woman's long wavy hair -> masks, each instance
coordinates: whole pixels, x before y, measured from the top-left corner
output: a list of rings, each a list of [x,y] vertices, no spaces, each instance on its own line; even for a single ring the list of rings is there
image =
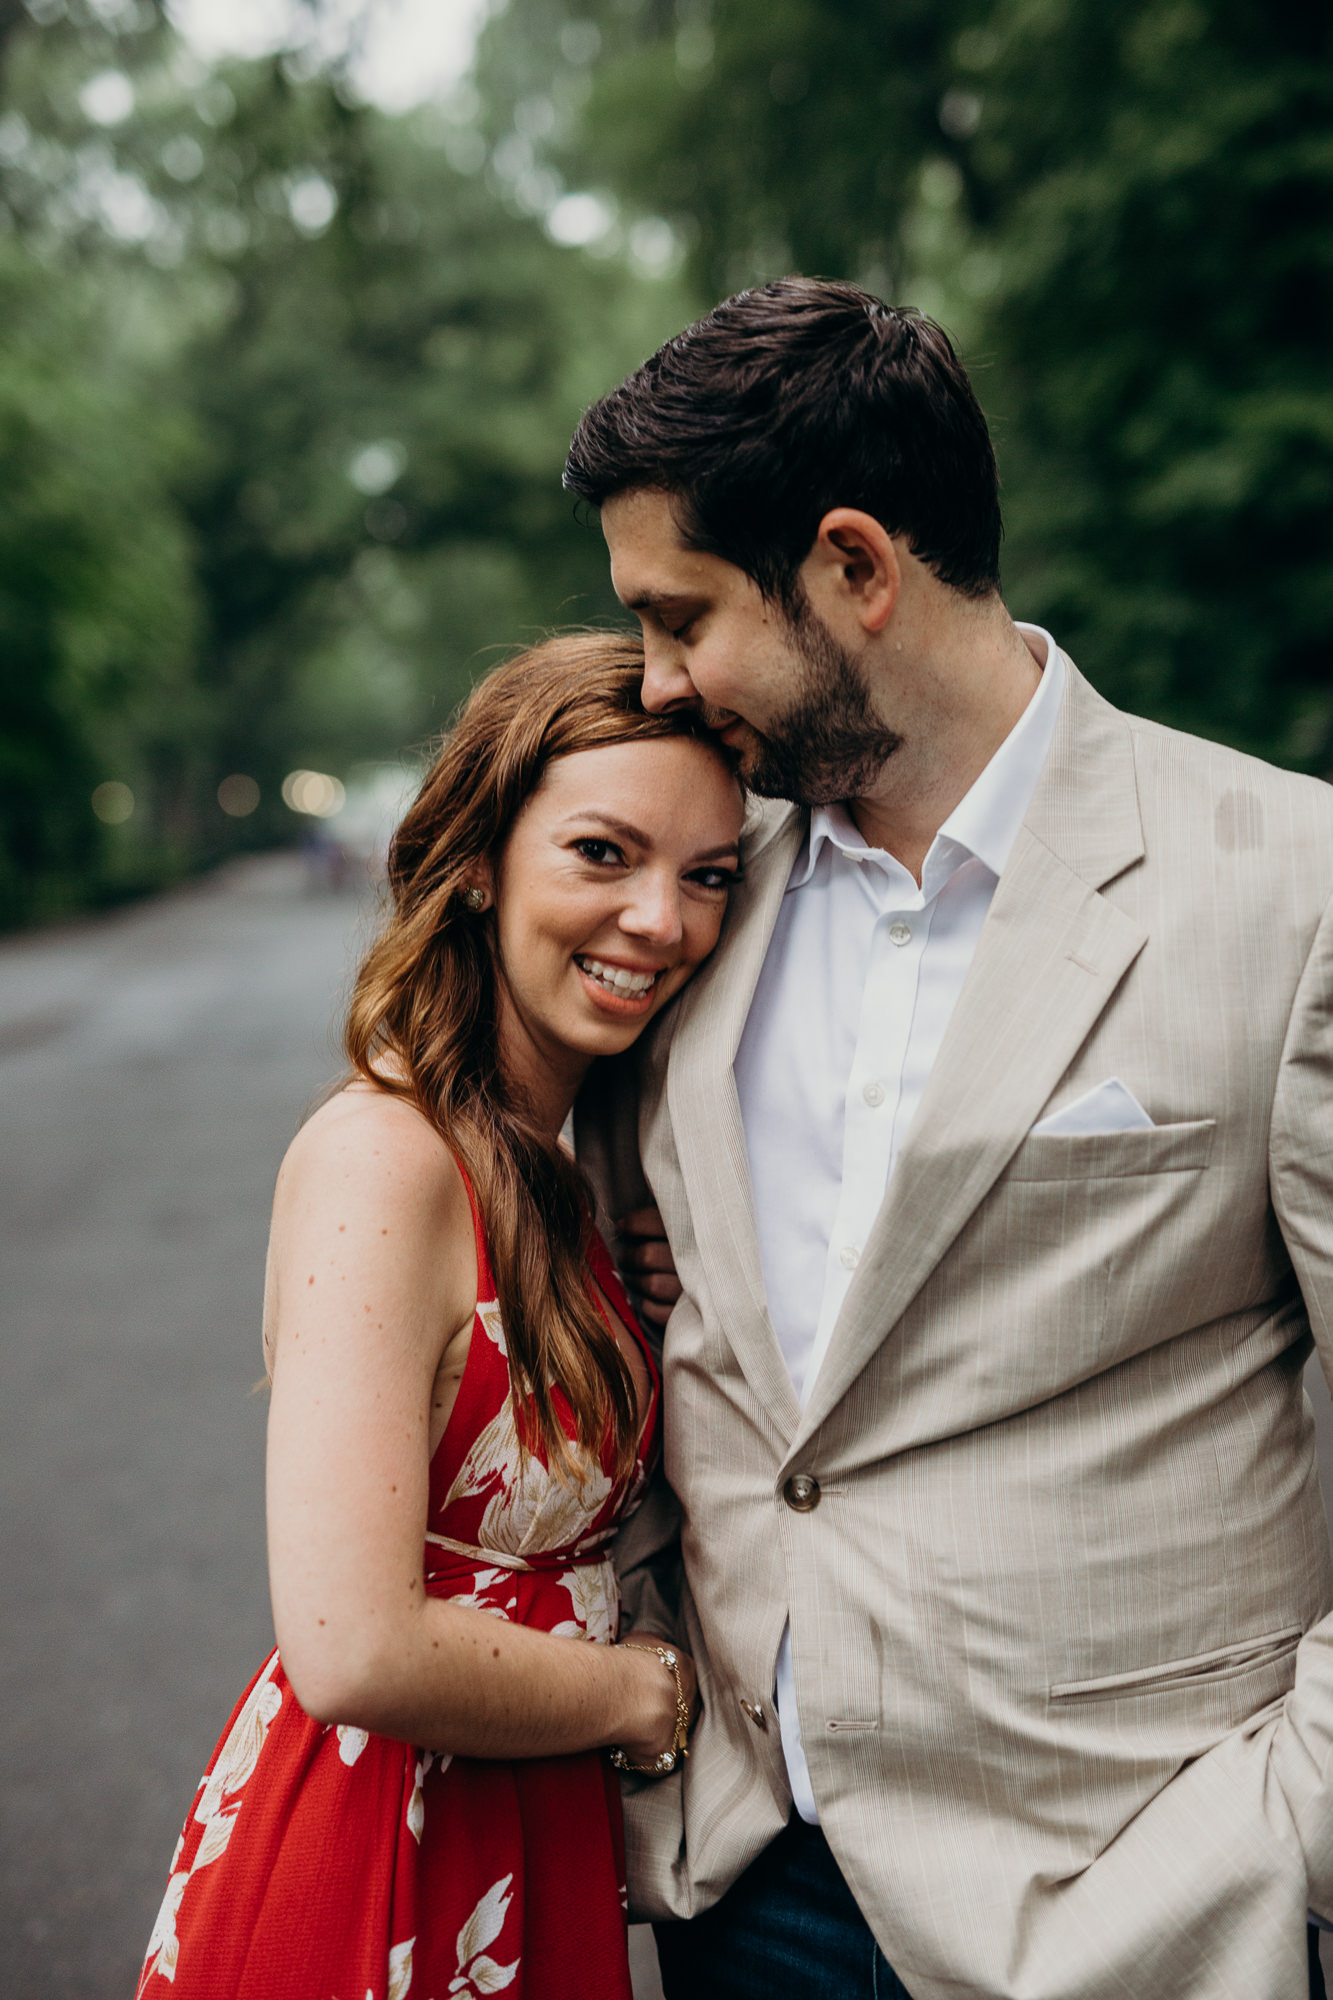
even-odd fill
[[[360,1076],[416,1104],[461,1163],[473,1187],[490,1247],[523,1442],[561,1476],[580,1479],[608,1436],[621,1474],[631,1469],[637,1444],[636,1402],[630,1372],[588,1289],[586,1257],[590,1209],[585,1180],[574,1162],[538,1130],[499,1061],[498,980],[493,919],[469,911],[462,893],[500,854],[518,815],[554,759],[597,746],[684,736],[716,745],[691,711],[652,715],[641,707],[642,645],[632,634],[590,631],[554,637],[512,658],[481,682],[464,705],[393,840],[389,858],[390,915],[358,971],[346,1021],[345,1050]],[[572,1411],[580,1451],[572,1452],[554,1400],[558,1386]]]

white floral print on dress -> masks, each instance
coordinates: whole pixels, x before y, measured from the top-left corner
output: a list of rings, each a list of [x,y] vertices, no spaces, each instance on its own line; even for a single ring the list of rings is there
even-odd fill
[[[141,1988],[154,1971],[174,1983],[179,1953],[176,1920],[184,1894],[193,1873],[218,1859],[227,1847],[240,1806],[238,1795],[252,1774],[269,1727],[282,1706],[282,1694],[271,1680],[279,1661],[276,1651],[257,1680],[215,1759],[212,1773],[203,1781],[193,1817],[204,1829],[189,1869],[175,1869],[183,1848],[184,1836],[178,1842],[168,1886],[151,1935],[140,1982]]]
[[[551,1628],[553,1635],[586,1638],[597,1643],[614,1644],[619,1626],[619,1593],[613,1565],[609,1558],[599,1562],[575,1567],[561,1574],[558,1583],[568,1591],[573,1604],[574,1618],[558,1623]]]
[[[572,1545],[591,1529],[612,1493],[613,1481],[594,1460],[586,1460],[584,1482],[573,1486],[553,1475],[532,1452],[523,1460],[511,1400],[507,1400],[476,1436],[445,1498],[445,1509],[462,1498],[489,1493],[478,1533],[479,1547],[522,1557],[528,1552]]]
[[[364,1730],[350,1725],[336,1725],[336,1732],[339,1743],[339,1755],[342,1762],[349,1767],[353,1766],[369,1744],[369,1733]]]
[[[458,1934],[457,1943],[458,1973],[449,1986],[450,1995],[490,1995],[510,1985],[518,1972],[520,1960],[501,1966],[490,1957],[487,1949],[501,1934],[512,1898],[510,1887],[514,1876],[510,1873],[495,1883],[482,1898]]]
[[[486,1333],[493,1343],[506,1358],[508,1354],[506,1338],[504,1333],[498,1300],[491,1300],[484,1302],[479,1302],[476,1309],[476,1315]]]
[[[419,1846],[424,1831],[425,1819],[424,1782],[427,1773],[435,1766],[437,1773],[437,1783],[452,1761],[452,1752],[438,1755],[424,1750],[415,1767],[413,1788],[406,1814],[406,1824]]]
[[[410,1988],[412,1977],[412,1959],[415,1936],[391,1949],[389,1956],[387,2000],[404,2000]]]

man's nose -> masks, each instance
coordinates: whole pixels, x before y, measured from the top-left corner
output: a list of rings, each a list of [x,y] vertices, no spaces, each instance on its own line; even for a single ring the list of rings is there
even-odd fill
[[[697,704],[700,697],[685,665],[682,648],[670,635],[645,634],[645,666],[642,687],[643,707],[651,713],[662,713],[672,709]]]

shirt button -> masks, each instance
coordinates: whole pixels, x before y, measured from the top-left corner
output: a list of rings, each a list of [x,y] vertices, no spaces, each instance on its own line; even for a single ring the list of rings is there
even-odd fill
[[[860,1253],[856,1247],[851,1245],[845,1245],[839,1253],[839,1261],[846,1270],[853,1270],[858,1266]]]
[[[872,1108],[877,1108],[884,1102],[885,1094],[883,1087],[877,1082],[872,1081],[863,1086],[862,1095],[865,1103]]]
[[[904,946],[912,940],[912,931],[908,924],[900,920],[892,924],[888,931],[888,937],[893,944],[898,947]]]
[[[789,1507],[795,1511],[805,1512],[812,1511],[819,1503],[821,1496],[819,1482],[812,1475],[801,1473],[789,1477],[784,1485],[784,1496]]]

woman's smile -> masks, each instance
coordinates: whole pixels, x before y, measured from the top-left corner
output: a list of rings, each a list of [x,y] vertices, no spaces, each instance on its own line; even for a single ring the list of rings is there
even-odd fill
[[[575,954],[574,963],[583,976],[595,1004],[631,1018],[649,1010],[657,983],[664,968],[638,969],[619,961],[612,961],[587,953]]]

